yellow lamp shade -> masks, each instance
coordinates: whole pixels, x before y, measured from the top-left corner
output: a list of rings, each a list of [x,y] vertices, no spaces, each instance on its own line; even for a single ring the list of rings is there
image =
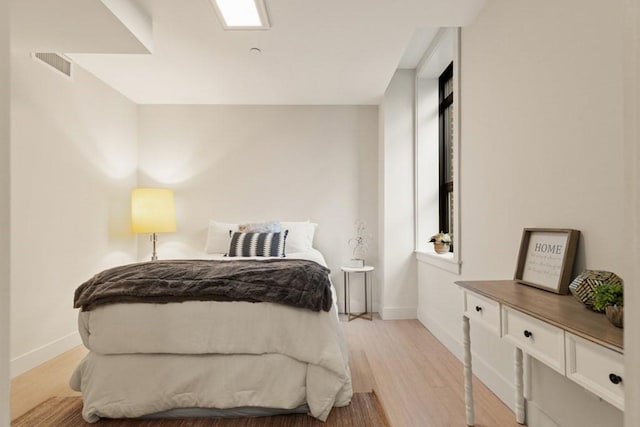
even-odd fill
[[[157,188],[139,188],[132,190],[131,196],[131,211],[132,229],[133,233],[147,233],[170,232],[176,231],[175,208],[173,190]]]

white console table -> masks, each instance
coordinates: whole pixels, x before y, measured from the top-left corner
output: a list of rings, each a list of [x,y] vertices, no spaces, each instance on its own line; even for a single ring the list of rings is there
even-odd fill
[[[512,280],[495,281],[460,281],[455,283],[462,288],[464,296],[463,331],[464,357],[464,379],[466,418],[468,426],[474,426],[470,321],[481,326],[515,345],[514,362],[516,397],[515,405],[516,421],[521,424],[525,424],[525,411],[523,385],[523,353],[535,358],[620,409],[624,411],[623,330],[610,324],[604,315],[588,309],[571,295],[560,295],[524,285]]]

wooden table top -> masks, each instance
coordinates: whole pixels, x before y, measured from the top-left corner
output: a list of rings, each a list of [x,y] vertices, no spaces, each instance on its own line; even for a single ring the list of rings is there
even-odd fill
[[[597,313],[587,308],[572,295],[561,295],[525,285],[513,280],[493,280],[489,281],[457,281],[456,284],[463,288],[481,295],[572,333],[586,339],[623,353],[623,329],[616,327],[609,322],[603,313]]]

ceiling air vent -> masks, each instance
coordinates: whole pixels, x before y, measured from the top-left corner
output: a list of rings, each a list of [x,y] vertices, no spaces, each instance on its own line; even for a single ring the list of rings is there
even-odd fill
[[[68,77],[71,77],[71,61],[70,61],[61,55],[56,53],[35,53],[34,56],[42,61],[47,64],[56,69]]]

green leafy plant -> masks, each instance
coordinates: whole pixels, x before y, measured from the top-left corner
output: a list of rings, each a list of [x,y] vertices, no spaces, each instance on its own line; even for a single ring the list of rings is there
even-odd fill
[[[615,305],[619,306],[623,306],[623,285],[619,283],[605,283],[596,287],[593,292],[593,309],[599,312],[603,312],[607,306],[611,306]]]

